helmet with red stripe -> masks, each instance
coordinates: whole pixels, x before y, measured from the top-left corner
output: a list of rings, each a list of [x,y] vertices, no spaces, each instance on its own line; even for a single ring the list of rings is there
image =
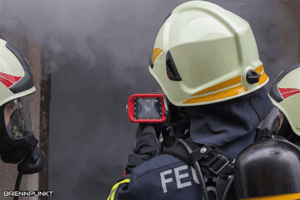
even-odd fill
[[[30,69],[27,61],[15,47],[9,43],[5,41],[0,39],[0,106],[1,106],[10,101],[33,93],[37,89],[35,89]]]
[[[0,153],[2,161],[9,163],[17,163],[29,155],[37,145],[38,141],[34,136],[31,127],[30,113],[28,103],[25,96],[35,92],[35,89],[31,72],[27,61],[15,47],[6,41],[0,39]]]
[[[269,94],[273,103],[277,107],[283,112],[290,124],[293,131],[298,135],[300,135],[300,105],[299,107],[300,101],[300,63],[299,63],[281,72],[275,80],[273,84]]]

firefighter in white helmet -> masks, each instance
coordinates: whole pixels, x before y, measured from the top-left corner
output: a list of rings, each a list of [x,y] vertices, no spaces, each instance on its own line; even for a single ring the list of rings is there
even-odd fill
[[[0,39],[0,153],[2,161],[9,163],[18,163],[18,171],[22,174],[28,174],[35,173],[42,170],[44,168],[45,164],[44,156],[41,154],[41,150],[37,147],[38,141],[35,137],[32,131],[29,107],[26,98],[27,95],[32,94],[36,90],[34,86],[32,75],[27,61],[15,47],[10,43]]]
[[[300,63],[298,63],[281,72],[277,77],[272,86],[270,91],[270,95],[271,99],[275,106],[279,108],[283,112],[285,116],[284,126],[286,126],[286,130],[284,135],[289,139],[300,146],[300,137],[295,137],[295,134],[300,136],[300,108],[298,105],[300,101]],[[286,135],[288,131],[290,134]]]
[[[107,200],[144,199],[190,199],[223,199],[224,193],[235,200],[234,189],[230,190],[226,187],[231,179],[234,170],[233,165],[234,160],[241,151],[255,142],[256,128],[268,115],[274,107],[264,87],[269,79],[259,58],[258,50],[252,30],[248,22],[231,12],[226,10],[215,4],[203,1],[190,1],[176,7],[167,18],[160,29],[155,42],[150,60],[149,70],[160,85],[167,98],[172,117],[177,114],[188,120],[176,121],[163,130],[169,130],[169,135],[176,141],[175,146],[165,149],[161,155],[155,157],[153,151],[157,150],[157,141],[155,136],[159,135],[152,125],[140,124],[135,148],[128,161],[125,176],[121,178],[113,188]],[[196,162],[200,163],[204,177],[198,174],[197,167],[193,168]],[[190,154],[186,152],[186,146],[191,146]]]

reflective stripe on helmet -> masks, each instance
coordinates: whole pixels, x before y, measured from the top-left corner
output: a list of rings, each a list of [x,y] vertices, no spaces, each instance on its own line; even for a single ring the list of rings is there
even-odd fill
[[[283,98],[285,99],[292,96],[296,94],[300,94],[300,90],[296,88],[278,88],[278,89],[280,92]]]
[[[11,86],[23,77],[9,75],[4,73],[1,73],[0,71],[0,82],[2,82],[5,86],[9,88]]]
[[[255,71],[259,74],[261,74],[261,77],[259,79],[258,85],[260,85],[264,83],[268,80],[268,76],[267,75],[264,71],[264,69],[263,65],[262,65],[258,67],[253,71]]]
[[[114,185],[111,191],[107,200],[114,200],[114,197],[117,189],[119,185],[125,183],[129,183],[130,181],[130,179],[126,179],[124,180],[119,182]]]
[[[268,77],[266,73],[264,71],[259,79],[258,85],[260,85],[264,83],[268,80]]]
[[[247,91],[247,89],[241,85],[239,85],[230,89],[219,92],[214,94],[198,97],[190,99],[187,100],[182,103],[187,104],[188,104],[204,102],[216,100],[238,95],[239,94],[243,93]]]
[[[262,65],[258,67],[253,71],[255,71],[259,74],[264,71],[263,65]]]
[[[155,62],[157,58],[163,50],[158,48],[155,48],[153,51],[153,58],[152,56],[153,64]]]
[[[213,86],[198,92],[192,95],[193,96],[195,96],[211,92],[226,88],[234,85],[237,84],[241,83],[241,76],[236,76],[238,77],[235,77],[226,81]]]
[[[237,95],[247,91],[247,89],[246,88],[242,86],[242,76],[240,75],[218,84],[200,91],[193,94],[192,96],[205,95],[203,96],[194,98],[184,101],[184,104],[195,103],[210,101],[229,97]],[[262,73],[258,83],[260,85],[264,83],[268,78],[268,77],[264,71],[263,65],[259,66],[254,71],[258,73]],[[231,87],[238,84],[240,84],[234,88],[230,88]],[[215,91],[219,92],[212,94],[208,94],[206,93],[217,92]],[[225,88],[229,88],[231,89],[224,90]],[[222,90],[221,92],[217,90]]]

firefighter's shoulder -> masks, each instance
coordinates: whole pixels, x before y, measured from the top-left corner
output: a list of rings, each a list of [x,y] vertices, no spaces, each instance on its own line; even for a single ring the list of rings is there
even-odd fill
[[[197,196],[201,195],[199,184],[199,180],[197,178],[195,170],[190,166],[184,162],[177,158],[171,155],[161,155],[156,157],[155,157],[150,160],[143,163],[132,170],[130,177],[119,182],[113,187],[110,198],[107,200],[112,200],[116,199],[121,200],[132,199],[130,200],[137,199],[149,200],[152,199],[197,199]]]

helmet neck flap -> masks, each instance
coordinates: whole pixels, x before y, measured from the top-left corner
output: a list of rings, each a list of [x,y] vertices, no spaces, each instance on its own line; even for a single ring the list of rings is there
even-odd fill
[[[190,134],[193,142],[200,144],[207,144],[218,147],[222,150],[227,152],[235,157],[239,152],[247,146],[253,143],[255,138],[256,128],[261,121],[267,116],[272,109],[273,105],[268,96],[266,90],[263,88],[254,92],[236,99],[214,104],[201,106],[185,107],[184,110],[191,119]]]

